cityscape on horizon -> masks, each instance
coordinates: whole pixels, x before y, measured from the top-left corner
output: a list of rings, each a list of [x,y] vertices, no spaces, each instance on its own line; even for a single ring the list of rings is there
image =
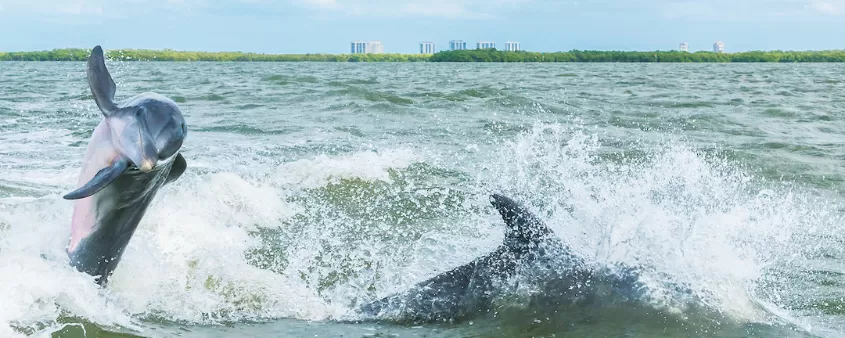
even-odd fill
[[[351,42],[350,49],[351,54],[380,54],[385,53],[383,44],[378,40],[368,41],[356,40]],[[419,54],[434,54],[438,52],[435,43],[430,41],[424,41],[419,43]],[[448,44],[448,51],[463,50],[467,50],[467,43],[462,40],[451,40]],[[522,51],[520,42],[514,41],[505,42],[503,51]],[[496,49],[496,42],[483,40],[476,43],[476,49]],[[712,52],[717,53],[724,53],[725,45],[722,41],[715,41],[712,46]],[[681,42],[678,51],[689,52],[689,44],[686,42]]]
[[[384,47],[380,40],[375,40],[367,42],[362,40],[356,40],[351,42],[350,47],[351,54],[380,54],[384,53]],[[419,54],[435,54],[437,51],[435,43],[430,41],[424,41],[419,43]],[[467,46],[466,42],[462,40],[450,40],[448,50],[466,50]],[[496,45],[494,41],[480,41],[476,43],[476,49],[495,49]],[[506,41],[504,51],[521,51],[520,43],[515,41]]]
[[[713,43],[712,48],[712,52],[717,53],[723,53],[724,51],[724,47],[725,47],[724,43],[720,41],[717,41]],[[679,46],[678,50],[681,51],[685,52],[689,52],[689,44],[686,42],[682,42]]]

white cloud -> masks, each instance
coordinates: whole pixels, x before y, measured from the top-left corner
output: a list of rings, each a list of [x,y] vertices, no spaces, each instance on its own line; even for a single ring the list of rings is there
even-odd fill
[[[94,15],[99,15],[103,14],[103,1],[91,0],[67,0],[63,1],[49,0],[29,0],[25,1],[7,0],[0,0],[0,7],[3,11],[8,13],[15,12],[25,12],[41,14],[81,15],[83,14]]]
[[[336,0],[301,0],[302,3],[307,6],[319,8],[324,9],[336,9],[340,7],[340,6]]]
[[[766,22],[805,19],[817,17],[819,13],[831,15],[837,15],[845,13],[845,0],[706,0],[655,0],[651,3],[665,18],[677,20],[693,20],[717,22]],[[649,5],[644,3],[644,7]]]
[[[821,14],[832,16],[845,15],[845,0],[320,0],[9,0],[0,0],[0,13],[7,15],[15,13],[26,13],[62,17],[85,16],[99,16],[115,18],[124,18],[159,10],[193,12],[204,9],[215,9],[222,14],[231,9],[242,9],[264,13],[271,12],[284,12],[294,6],[310,10],[319,15],[398,17],[433,17],[471,19],[503,17],[510,11],[521,6],[530,7],[544,6],[552,10],[572,11],[585,6],[595,9],[613,12],[641,9],[657,11],[665,18],[676,20],[731,21],[742,22],[772,20],[781,20],[799,17],[817,17]]]
[[[331,14],[353,16],[367,16],[400,17],[413,16],[459,18],[487,18],[494,17],[510,8],[531,2],[531,0],[354,0],[290,0],[284,1],[262,0],[224,0],[220,1],[200,0],[23,0],[0,0],[0,9],[7,13],[26,13],[62,16],[92,16],[123,17],[136,15],[157,9],[184,10],[188,11],[210,7],[223,8],[235,8],[244,7],[253,9],[280,10],[292,5],[312,10],[319,14]]]
[[[506,9],[531,1],[527,0],[401,0],[386,1],[359,0],[299,0],[297,3],[305,7],[321,12],[328,12],[358,16],[384,16],[391,17],[420,16],[454,18],[490,18]]]
[[[845,0],[817,0],[811,2],[810,7],[820,13],[828,15],[832,15],[837,16],[845,13]]]
[[[128,17],[152,10],[165,8],[169,10],[192,9],[204,5],[207,0],[0,0],[0,8],[6,14],[15,13],[47,15],[68,17],[83,16]]]
[[[582,6],[613,12],[641,9],[652,9],[669,19],[685,20],[749,22],[778,21],[816,16],[820,13],[831,15],[845,15],[845,0],[581,0],[553,0],[361,0],[293,0],[293,3],[322,14],[327,13],[356,16],[386,16],[390,17],[419,16],[455,18],[489,18],[502,16],[510,10],[523,6],[527,7],[544,5],[562,11],[570,11]]]

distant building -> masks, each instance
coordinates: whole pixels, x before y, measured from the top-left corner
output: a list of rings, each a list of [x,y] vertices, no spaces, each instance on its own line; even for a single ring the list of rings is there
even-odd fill
[[[494,42],[486,41],[479,41],[477,44],[477,49],[495,49],[495,44]]]
[[[434,54],[435,52],[435,44],[432,42],[421,42],[420,45],[420,54]]]
[[[713,44],[713,52],[718,53],[723,53],[724,51],[724,43],[720,41],[718,41]]]
[[[452,50],[466,50],[466,42],[465,42],[461,40],[453,40],[449,42],[449,49]]]
[[[689,51],[689,48],[688,43],[684,42],[680,44],[679,49],[680,51],[687,52]]]
[[[367,53],[367,43],[363,41],[358,40],[351,42],[351,53],[354,54],[362,54]]]
[[[379,41],[369,41],[367,47],[367,52],[369,53],[376,54],[380,54],[384,53],[384,49],[382,43]]]
[[[505,51],[517,51],[521,50],[520,48],[520,44],[519,42],[509,41],[507,42],[505,42]]]
[[[365,54],[369,53],[376,54],[384,53],[383,46],[380,41],[375,41],[365,42],[360,40],[356,40],[351,43],[351,54]]]

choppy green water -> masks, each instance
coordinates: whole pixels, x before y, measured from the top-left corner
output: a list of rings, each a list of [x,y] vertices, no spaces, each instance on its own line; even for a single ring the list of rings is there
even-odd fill
[[[845,67],[839,65],[495,64],[381,64],[109,63],[121,98],[152,90],[177,100],[190,128],[183,152],[190,168],[184,177],[162,191],[133,239],[107,290],[96,289],[90,278],[69,267],[63,250],[69,236],[72,204],[60,198],[75,185],[87,139],[101,117],[89,95],[82,63],[0,63],[0,310],[0,336],[112,337],[345,336],[643,336],[808,336],[841,337],[845,327],[845,231],[843,208],[845,145]],[[494,312],[468,322],[414,326],[386,323],[356,323],[351,306],[395,292],[489,252],[502,241],[503,227],[486,196],[498,190],[525,202],[582,256],[601,263],[621,262],[645,267],[655,302],[636,308],[609,308],[587,312],[561,304],[533,305],[529,289],[497,301]],[[667,290],[668,283],[688,284],[698,301],[690,303]]]

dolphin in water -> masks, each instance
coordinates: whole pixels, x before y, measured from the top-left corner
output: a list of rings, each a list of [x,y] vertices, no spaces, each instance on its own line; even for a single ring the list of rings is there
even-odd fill
[[[490,202],[501,215],[507,227],[504,242],[493,252],[468,263],[419,283],[409,289],[360,306],[356,309],[362,320],[383,320],[412,323],[451,322],[464,320],[493,311],[496,296],[506,296],[513,286],[513,282],[525,282],[540,288],[541,301],[552,305],[569,304],[581,306],[604,306],[610,304],[625,304],[642,300],[646,290],[638,280],[636,270],[628,267],[611,268],[594,266],[577,256],[544,224],[523,205],[501,194],[492,194]]]
[[[63,197],[68,200],[75,200],[72,222],[72,231],[67,251],[72,266],[95,277],[97,283],[103,287],[117,266],[128,243],[156,193],[165,185],[178,179],[186,169],[186,161],[179,151],[187,134],[186,123],[179,108],[171,99],[155,93],[143,93],[119,103],[114,102],[116,86],[105,65],[103,51],[100,46],[95,46],[87,62],[87,79],[94,99],[104,118],[92,133],[78,181],[78,188]]]

